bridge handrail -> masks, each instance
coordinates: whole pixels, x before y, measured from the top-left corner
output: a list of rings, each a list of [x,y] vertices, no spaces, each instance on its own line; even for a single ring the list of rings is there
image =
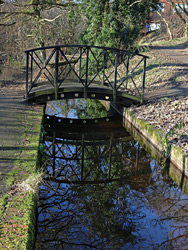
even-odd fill
[[[32,52],[40,50],[52,49],[55,48],[53,49],[60,48],[68,48],[68,47],[72,48],[76,47],[81,48],[92,48],[108,50],[119,52],[123,52],[128,54],[129,55],[135,55],[143,57],[148,59],[149,57],[145,55],[139,53],[133,52],[127,50],[115,48],[102,46],[97,46],[83,45],[77,44],[79,45],[74,44],[76,45],[59,45],[49,46],[41,47],[30,49],[25,51],[25,53]]]

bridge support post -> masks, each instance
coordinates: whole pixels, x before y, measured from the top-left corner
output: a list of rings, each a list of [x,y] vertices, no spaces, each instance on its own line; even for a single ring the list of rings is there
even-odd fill
[[[55,76],[54,81],[55,95],[55,100],[59,99],[58,98],[58,70],[59,56],[59,48],[56,48],[55,64]]]
[[[79,82],[81,82],[81,77],[82,77],[81,73],[82,69],[81,66],[82,68],[82,48],[80,48],[80,53],[79,66]]]
[[[26,55],[26,93],[25,97],[27,101],[28,97],[28,86],[29,88],[28,84],[29,78],[28,80],[29,68],[29,52],[27,52]]]
[[[32,60],[33,56],[33,52],[31,52],[31,73],[30,77],[31,81],[30,79],[31,86],[32,85],[33,79],[33,58]]]
[[[106,60],[106,50],[104,50],[103,53],[103,73],[102,86],[106,85],[105,84],[105,74]]]
[[[145,102],[144,101],[144,96],[145,82],[146,68],[146,56],[144,59],[143,75],[142,82],[142,90],[141,103]]]
[[[87,98],[87,94],[88,84],[88,72],[89,58],[89,48],[87,48],[87,52],[86,65],[86,74],[85,78],[84,93],[84,98]]]
[[[114,69],[114,78],[113,93],[113,102],[116,102],[117,96],[117,85],[116,87],[117,83],[117,73],[118,59],[119,54],[120,53],[116,52],[115,62]]]
[[[129,60],[130,56],[128,54],[127,58],[126,69],[126,78],[127,76],[126,83],[126,90],[128,85],[128,81],[129,67]]]

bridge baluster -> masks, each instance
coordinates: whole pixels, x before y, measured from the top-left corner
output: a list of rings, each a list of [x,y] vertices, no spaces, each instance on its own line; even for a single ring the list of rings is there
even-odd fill
[[[104,87],[105,83],[105,74],[106,60],[106,51],[104,48],[103,53],[103,73],[102,84]]]
[[[31,52],[31,69],[30,82],[30,83],[32,87],[33,79],[33,58],[32,60],[33,56],[33,52]]]
[[[117,94],[117,90],[116,86],[117,82],[117,72],[118,62],[119,54],[120,53],[116,52],[115,62],[114,69],[114,77],[113,92],[113,102],[116,102]]]
[[[28,77],[29,73],[28,75],[29,71],[29,52],[27,52],[26,55],[26,99],[28,99],[28,79],[29,81]]]
[[[82,60],[82,46],[80,49],[80,53],[79,66],[79,82],[81,82],[82,74],[81,74]]]
[[[146,67],[146,56],[144,59],[143,73],[142,80],[142,90],[141,103],[145,102],[144,101],[144,96],[145,82]]]
[[[54,80],[55,94],[55,100],[59,99],[58,98],[58,70],[59,66],[58,68],[59,60],[59,49],[57,46],[56,50],[55,63],[55,76]]]
[[[126,81],[126,87],[125,87],[127,90],[128,81],[129,67],[129,63],[130,55],[127,55],[126,69],[126,76],[127,80]]]
[[[86,57],[87,55],[86,60],[86,73],[85,78],[84,93],[84,98],[87,98],[87,94],[88,84],[88,73],[89,59],[89,48],[87,48],[86,53]]]

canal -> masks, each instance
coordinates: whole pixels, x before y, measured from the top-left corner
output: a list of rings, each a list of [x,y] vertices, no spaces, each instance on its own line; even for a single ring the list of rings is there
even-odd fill
[[[121,120],[116,117],[104,108],[101,103],[91,100],[72,100],[47,103],[43,135],[44,140],[41,146],[41,170],[44,174],[44,180],[40,187],[36,243],[35,250],[44,249],[87,250],[91,249],[112,250],[121,249],[125,250],[150,249],[188,249],[188,197],[168,175],[169,169],[155,161],[143,148],[122,126]],[[57,116],[57,120],[50,117]]]

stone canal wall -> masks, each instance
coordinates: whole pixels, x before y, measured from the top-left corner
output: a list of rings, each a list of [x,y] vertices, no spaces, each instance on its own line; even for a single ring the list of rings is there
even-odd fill
[[[188,195],[188,156],[183,152],[181,148],[170,145],[166,145],[164,140],[164,136],[162,131],[155,128],[153,126],[142,120],[137,118],[134,114],[127,109],[119,105],[111,105],[112,109],[114,109],[118,114],[122,116],[123,120],[123,125],[128,132],[133,136],[152,157],[155,160],[162,166],[166,167],[169,175],[172,179],[184,192],[184,193]]]
[[[168,161],[169,161],[173,164],[186,176],[188,176],[188,156],[184,154],[181,148],[177,147],[174,146],[170,144],[166,144],[165,140],[164,139],[163,132],[160,130],[156,129],[151,125],[142,120],[135,117],[134,114],[127,109],[123,108],[123,123],[126,128],[126,126],[127,121],[129,124],[129,128],[131,124],[131,128],[132,127],[138,131],[141,135],[145,137],[150,144],[154,145],[155,148],[164,154]]]

